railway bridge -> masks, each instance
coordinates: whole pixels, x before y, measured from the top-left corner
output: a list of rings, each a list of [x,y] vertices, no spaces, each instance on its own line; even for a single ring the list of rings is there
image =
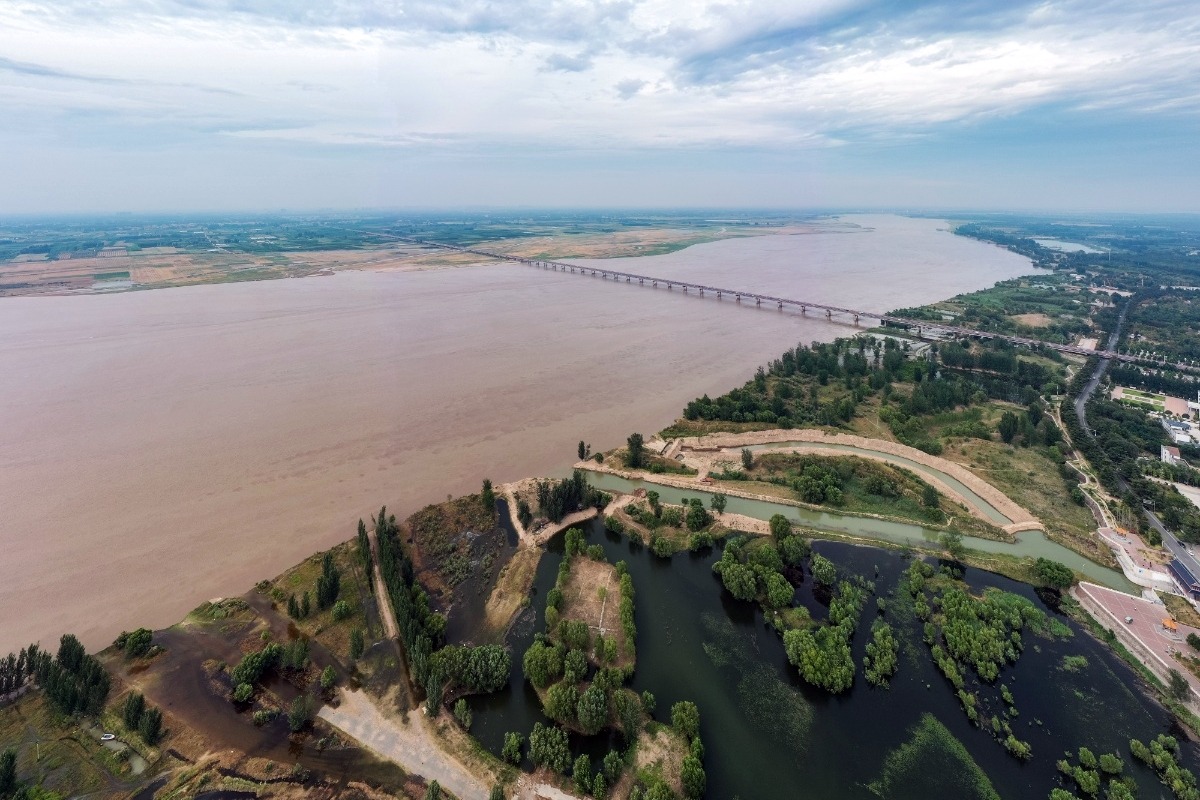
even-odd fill
[[[1094,350],[1072,345],[1051,343],[1029,338],[956,326],[935,321],[911,319],[889,313],[847,308],[813,301],[788,298],[748,291],[710,286],[688,281],[655,277],[596,266],[585,266],[544,259],[529,258],[388,234],[377,234],[412,244],[471,254],[486,258],[504,260],[544,269],[573,273],[655,288],[664,287],[669,291],[679,290],[685,294],[695,293],[702,297],[732,298],[735,303],[754,303],[757,307],[774,305],[778,309],[797,309],[806,316],[810,310],[824,313],[825,318],[858,325],[862,319],[877,320],[882,324],[901,327],[925,339],[970,338],[1003,341],[1025,347],[1043,347],[1066,353],[1088,357],[1092,356],[1125,362],[1145,362],[1143,358],[1116,352],[1112,349]],[[1176,365],[1153,362],[1154,366],[1187,369],[1185,364]]]

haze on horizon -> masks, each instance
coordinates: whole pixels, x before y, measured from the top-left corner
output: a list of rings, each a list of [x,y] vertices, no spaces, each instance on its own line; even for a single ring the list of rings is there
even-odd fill
[[[763,0],[756,2],[632,0],[587,3],[568,0],[356,2],[200,0],[11,0],[0,5],[0,148],[5,154],[0,214],[387,207],[522,206],[542,207],[865,207],[1157,212],[1200,211],[1200,5],[1188,2],[1107,2],[1103,0],[975,1]]]

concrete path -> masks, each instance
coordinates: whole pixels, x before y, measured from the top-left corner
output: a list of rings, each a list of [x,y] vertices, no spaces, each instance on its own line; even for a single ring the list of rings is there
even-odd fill
[[[1200,634],[1196,629],[1180,624],[1176,633],[1166,632],[1161,622],[1169,615],[1165,606],[1089,583],[1083,581],[1071,593],[1103,626],[1112,630],[1120,641],[1166,685],[1169,669],[1175,669],[1187,679],[1193,691],[1187,705],[1195,711],[1200,705],[1197,700],[1200,695],[1200,680],[1172,657],[1174,651],[1189,652],[1185,639],[1189,632]],[[1125,623],[1125,617],[1132,617],[1133,622]]]
[[[424,715],[419,713],[410,714],[410,723],[405,724],[384,714],[362,691],[342,691],[338,708],[323,707],[319,713],[320,717],[377,754],[402,766],[405,770],[423,777],[428,781],[434,780],[461,800],[486,800],[490,790],[464,766],[441,748]]]

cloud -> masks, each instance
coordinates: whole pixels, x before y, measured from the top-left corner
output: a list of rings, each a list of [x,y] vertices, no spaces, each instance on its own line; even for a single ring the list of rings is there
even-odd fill
[[[387,158],[506,159],[529,153],[571,153],[594,160],[617,154],[707,150],[719,158],[745,153],[853,153],[857,147],[912,152],[930,143],[964,141],[974,131],[1012,131],[1005,120],[1045,120],[1063,133],[1112,123],[1194,131],[1200,108],[1200,6],[1186,0],[1006,0],[505,0],[108,0],[9,0],[0,4],[0,103],[9,110],[0,132],[25,141],[49,132],[76,145],[162,137],[162,143],[208,141],[216,148],[278,146],[308,153],[377,150]],[[76,124],[81,113],[96,123]]]
[[[621,98],[627,100],[634,96],[643,88],[648,85],[646,81],[634,78],[630,78],[618,82],[614,87]]]
[[[563,53],[553,53],[545,59],[545,69],[549,71],[576,72],[582,72],[587,70],[592,66],[593,58],[589,53],[581,53],[575,56],[570,56]]]

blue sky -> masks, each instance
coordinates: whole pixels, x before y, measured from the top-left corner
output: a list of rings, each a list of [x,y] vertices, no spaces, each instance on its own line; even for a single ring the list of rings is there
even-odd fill
[[[1200,212],[1200,3],[1102,0],[871,2],[863,0],[616,0],[590,3],[577,0],[259,0],[6,0],[0,4],[0,213],[484,206],[714,206]]]

